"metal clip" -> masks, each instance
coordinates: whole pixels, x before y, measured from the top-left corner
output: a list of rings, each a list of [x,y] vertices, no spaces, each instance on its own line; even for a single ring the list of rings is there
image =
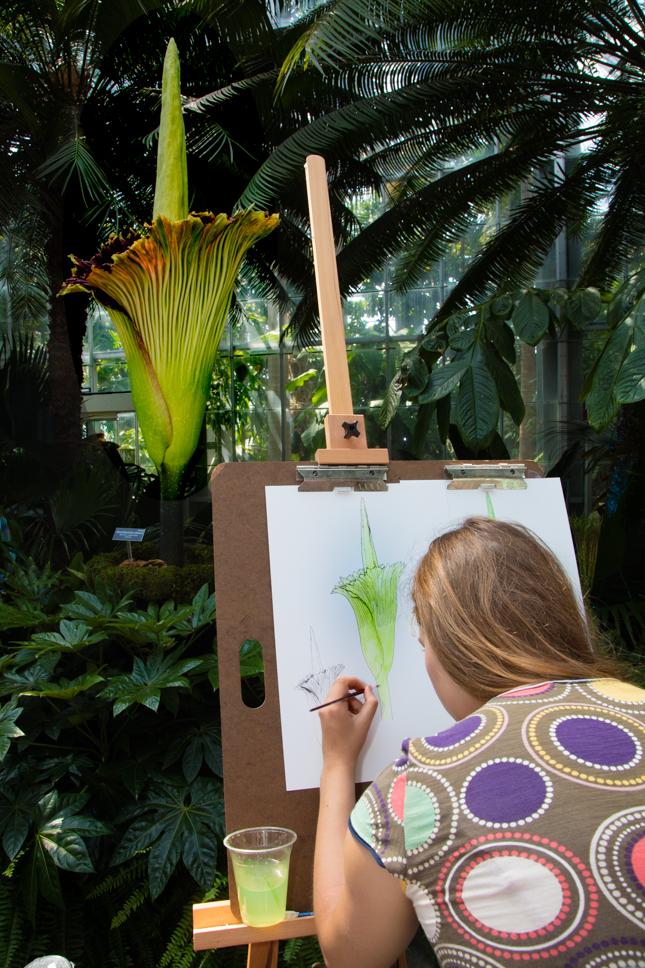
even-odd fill
[[[458,464],[446,465],[445,469],[451,480],[448,484],[448,489],[476,489],[482,487],[490,489],[526,489],[526,465],[517,463],[481,464],[465,464]]]
[[[339,488],[350,488],[355,491],[387,491],[387,465],[297,465],[297,472],[302,481],[299,485],[299,491],[329,491]]]

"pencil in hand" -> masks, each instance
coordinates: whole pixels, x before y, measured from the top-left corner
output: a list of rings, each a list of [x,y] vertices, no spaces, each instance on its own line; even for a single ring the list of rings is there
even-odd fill
[[[315,706],[311,707],[309,711],[316,711],[333,704],[351,699],[364,694],[364,689],[353,690],[342,696]]]

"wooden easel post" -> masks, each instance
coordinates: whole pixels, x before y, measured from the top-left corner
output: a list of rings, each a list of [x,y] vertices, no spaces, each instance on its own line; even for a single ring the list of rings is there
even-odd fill
[[[342,306],[338,278],[325,164],[321,156],[311,155],[306,158],[305,170],[310,216],[312,243],[329,410],[325,420],[326,448],[316,451],[317,464],[389,464],[388,450],[380,448],[369,448],[366,441],[364,416],[353,413]]]

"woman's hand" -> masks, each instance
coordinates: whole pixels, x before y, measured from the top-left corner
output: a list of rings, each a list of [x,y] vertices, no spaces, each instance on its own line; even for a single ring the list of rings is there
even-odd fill
[[[314,908],[319,939],[328,964],[344,968],[384,968],[392,963],[414,933],[417,923],[411,903],[402,892],[400,882],[379,866],[365,848],[347,830],[348,819],[355,800],[355,779],[356,761],[363,747],[379,702],[370,686],[356,677],[338,677],[326,698],[327,702],[341,698],[351,691],[363,692],[364,702],[357,697],[327,707],[319,711],[323,741],[323,765],[314,864]]]
[[[319,712],[322,731],[322,741],[324,768],[338,764],[354,769],[359,755],[365,743],[367,735],[378,706],[378,701],[371,687],[357,677],[341,676],[336,679],[324,701],[329,702],[339,698],[351,691],[363,692],[364,699],[354,698],[328,706]]]

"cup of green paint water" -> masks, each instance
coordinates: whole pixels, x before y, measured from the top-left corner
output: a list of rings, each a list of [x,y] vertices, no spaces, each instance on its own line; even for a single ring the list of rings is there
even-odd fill
[[[267,826],[242,829],[229,834],[223,839],[231,857],[236,884],[241,918],[245,924],[255,927],[264,927],[278,923],[285,918],[290,854],[297,835],[291,829]]]

